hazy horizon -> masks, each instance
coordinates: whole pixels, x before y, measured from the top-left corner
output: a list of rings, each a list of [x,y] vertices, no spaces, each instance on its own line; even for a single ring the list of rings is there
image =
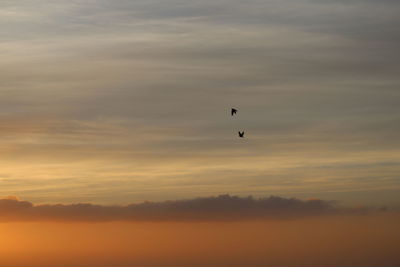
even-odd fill
[[[302,200],[273,197],[263,198],[241,197],[222,195],[222,196],[175,201],[157,202],[148,202],[126,206],[104,206],[89,204],[71,204],[37,205],[12,197],[0,200],[0,232],[3,244],[0,248],[0,265],[7,267],[58,267],[77,266],[81,267],[182,266],[216,267],[227,266],[272,266],[276,267],[323,266],[374,267],[378,266],[395,267],[400,261],[398,250],[400,243],[400,233],[397,228],[400,217],[400,210],[374,209],[360,207],[351,209],[339,206],[334,202],[328,202],[316,199]]]
[[[1,0],[0,5],[0,216],[0,267],[79,267],[184,266],[363,267],[399,267],[400,156],[400,37],[400,1],[388,0],[88,0]],[[237,133],[245,131],[243,139]],[[231,108],[238,109],[232,116]]]

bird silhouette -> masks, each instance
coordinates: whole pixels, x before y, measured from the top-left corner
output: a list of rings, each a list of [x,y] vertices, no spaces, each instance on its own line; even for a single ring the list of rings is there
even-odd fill
[[[233,108],[231,110],[231,116],[232,116],[237,113],[237,109]]]
[[[244,138],[244,131],[240,132],[240,130],[238,133],[240,138]]]

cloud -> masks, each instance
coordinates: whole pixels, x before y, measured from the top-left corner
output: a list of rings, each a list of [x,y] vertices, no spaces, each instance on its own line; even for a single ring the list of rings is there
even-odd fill
[[[150,199],[154,201],[226,193],[248,195],[270,192],[277,194],[303,196],[318,191],[323,198],[330,192],[347,192],[360,190],[399,189],[398,168],[399,140],[399,41],[399,3],[392,0],[290,0],[210,1],[178,0],[116,1],[100,0],[54,1],[50,0],[22,1],[5,0],[0,3],[0,23],[6,29],[0,40],[2,54],[0,90],[0,133],[3,156],[1,186],[3,194],[23,195],[33,201],[80,202],[129,203]],[[236,121],[227,120],[226,111],[233,104],[242,110]],[[245,128],[249,138],[238,146],[235,127]],[[365,197],[370,201],[392,202],[382,190],[380,197]],[[394,162],[391,166],[382,167],[384,162]]]
[[[337,207],[333,202],[317,199],[301,200],[293,198],[284,198],[273,196],[266,198],[241,197],[226,195],[220,195],[216,197],[210,197],[171,201],[157,202],[146,202],[124,206],[106,206],[84,203],[72,204],[34,205],[30,202],[26,201],[21,201],[14,198],[0,199],[0,218],[4,221],[113,221],[211,221],[267,219],[286,219],[320,215],[336,214],[351,210]],[[360,208],[352,211],[363,211],[366,209]]]

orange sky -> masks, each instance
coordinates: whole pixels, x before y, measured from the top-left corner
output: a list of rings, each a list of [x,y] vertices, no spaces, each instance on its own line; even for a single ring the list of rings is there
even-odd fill
[[[285,221],[287,220],[247,222],[160,223],[125,223],[121,222],[103,223],[0,223],[1,244],[0,249],[0,264],[5,267],[30,266],[130,266],[134,264],[138,266],[236,266],[264,266],[268,264],[275,266],[396,266],[400,263],[398,251],[400,243],[400,234],[398,230],[399,216],[391,214],[381,215],[346,216],[331,216]]]

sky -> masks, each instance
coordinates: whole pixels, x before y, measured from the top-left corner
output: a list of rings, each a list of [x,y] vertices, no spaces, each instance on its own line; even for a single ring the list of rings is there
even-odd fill
[[[302,219],[298,221],[269,221],[228,223],[224,222],[199,224],[175,222],[159,224],[117,222],[100,224],[79,223],[75,224],[65,223],[40,223],[34,222],[26,223],[0,224],[0,231],[2,235],[2,243],[8,246],[0,245],[0,263],[6,267],[67,267],[71,266],[92,267],[172,266],[210,266],[214,267],[229,266],[256,266],[296,267],[317,266],[374,267],[378,266],[397,267],[399,261],[398,248],[399,242],[398,217],[379,216],[366,218],[354,217],[329,217],[314,219]]]
[[[162,201],[226,195],[264,197],[274,195],[286,198],[334,200],[344,205],[400,206],[400,162],[399,47],[400,2],[390,0],[253,0],[245,1],[229,0],[205,1],[184,0],[87,0],[51,1],[1,0],[0,5],[0,152],[0,195],[17,197],[36,204],[75,203],[89,203],[101,205],[124,205],[146,201]],[[237,135],[238,130],[245,130],[245,139],[239,139]],[[230,117],[231,106],[239,110],[236,116]]]
[[[395,0],[115,0],[0,0],[0,266],[5,267],[144,267],[169,266],[220,267],[224,266],[325,267],[399,267],[400,175],[400,53],[400,2]],[[234,117],[230,113],[232,106],[239,111]],[[238,138],[238,131],[245,131],[245,138]]]
[[[305,266],[355,267],[398,266],[400,261],[398,250],[400,243],[400,233],[398,229],[400,214],[398,210],[380,209],[363,207],[351,208],[340,206],[333,202],[316,199],[303,200],[277,197],[258,198],[221,195],[217,197],[208,197],[183,200],[155,202],[146,202],[139,204],[107,206],[84,203],[72,204],[36,204],[13,197],[0,199],[0,265],[6,267],[103,267],[116,266],[121,267],[194,266],[199,267],[246,266],[307,267]]]

